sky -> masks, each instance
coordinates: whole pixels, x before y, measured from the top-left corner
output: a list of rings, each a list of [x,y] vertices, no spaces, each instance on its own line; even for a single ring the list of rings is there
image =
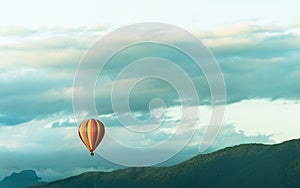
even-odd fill
[[[86,150],[77,135],[77,127],[72,105],[73,81],[78,64],[88,49],[100,38],[119,27],[140,22],[161,22],[175,25],[184,28],[198,38],[211,50],[220,66],[226,84],[227,98],[226,110],[221,129],[213,144],[206,152],[214,151],[218,149],[243,143],[279,143],[286,140],[299,138],[300,81],[300,19],[296,4],[294,0],[276,1],[215,1],[186,1],[182,2],[166,1],[88,1],[16,1],[1,2],[0,11],[0,172],[0,179],[15,171],[34,168],[44,180],[49,181],[92,170],[101,170],[108,171],[122,167],[99,157],[90,158]],[[188,124],[191,120],[181,120],[176,93],[169,85],[151,80],[147,80],[133,90],[131,102],[134,116],[141,119],[149,117],[148,103],[154,97],[160,96],[167,105],[164,124],[161,130],[146,137],[133,136],[116,121],[116,112],[104,102],[111,99],[105,88],[111,84],[110,80],[105,80],[96,86],[96,101],[100,119],[107,124],[107,131],[125,144],[147,146],[165,139],[174,133],[174,125],[179,122]],[[200,113],[199,128],[185,148],[170,160],[161,165],[174,164],[199,154],[198,147],[209,121],[211,109],[209,89],[203,75],[196,72],[174,53],[170,58],[186,67],[193,80],[200,80],[197,90],[203,102],[199,106],[189,105],[189,110],[199,109]],[[121,69],[121,65],[116,64],[106,71],[108,78]],[[146,127],[154,126],[153,122],[142,124]],[[125,54],[121,59],[130,59],[130,55]],[[161,109],[157,108],[153,111],[159,114]],[[120,83],[127,82],[124,78]]]

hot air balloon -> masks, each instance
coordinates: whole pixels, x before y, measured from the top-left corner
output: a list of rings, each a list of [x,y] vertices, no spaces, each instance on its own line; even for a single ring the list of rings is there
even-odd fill
[[[93,156],[94,155],[94,151],[100,143],[102,140],[104,136],[105,130],[103,123],[101,121],[93,119],[88,119],[90,120],[86,120],[81,123],[78,130],[79,136],[82,141],[88,149],[90,151],[90,155]]]

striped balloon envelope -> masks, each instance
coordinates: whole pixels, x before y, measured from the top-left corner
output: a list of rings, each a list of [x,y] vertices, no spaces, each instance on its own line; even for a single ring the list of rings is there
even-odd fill
[[[103,123],[101,121],[93,119],[88,119],[90,120],[86,120],[81,123],[78,129],[79,136],[82,141],[86,147],[87,147],[92,157],[94,155],[94,151],[100,143],[102,140],[104,136],[105,130]]]

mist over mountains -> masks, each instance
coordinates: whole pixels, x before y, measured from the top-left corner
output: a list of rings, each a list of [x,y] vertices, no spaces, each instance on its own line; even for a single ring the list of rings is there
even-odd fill
[[[267,187],[280,188],[285,187],[296,188],[300,188],[300,139],[297,139],[274,145],[252,144],[246,144],[227,148],[208,154],[199,155],[191,159],[177,165],[169,167],[150,167],[130,168],[112,171],[113,172],[88,172],[75,176],[45,184],[33,186],[30,188],[71,188],[75,187],[79,188],[96,187],[113,188],[120,187],[124,188],[129,187],[131,188],[138,187],[148,188],[153,187],[206,187],[214,188],[235,187],[251,188],[256,187]]]

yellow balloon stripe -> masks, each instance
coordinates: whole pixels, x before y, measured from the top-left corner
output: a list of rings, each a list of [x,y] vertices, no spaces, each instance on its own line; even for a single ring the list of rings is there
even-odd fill
[[[88,122],[88,120],[85,121],[80,125],[79,132],[80,137],[83,142],[89,150],[91,149],[89,145],[86,133],[87,131],[87,126],[86,126]]]
[[[91,122],[94,120],[90,120],[88,121],[87,130],[87,136],[90,149],[94,150],[93,149],[92,146],[91,142],[92,144],[91,133]]]
[[[91,152],[95,150],[96,148],[100,143],[103,138],[104,134],[105,131],[104,126],[99,120],[89,119],[91,120],[86,120],[83,122],[81,124],[78,130],[79,135],[82,141],[85,145]]]

